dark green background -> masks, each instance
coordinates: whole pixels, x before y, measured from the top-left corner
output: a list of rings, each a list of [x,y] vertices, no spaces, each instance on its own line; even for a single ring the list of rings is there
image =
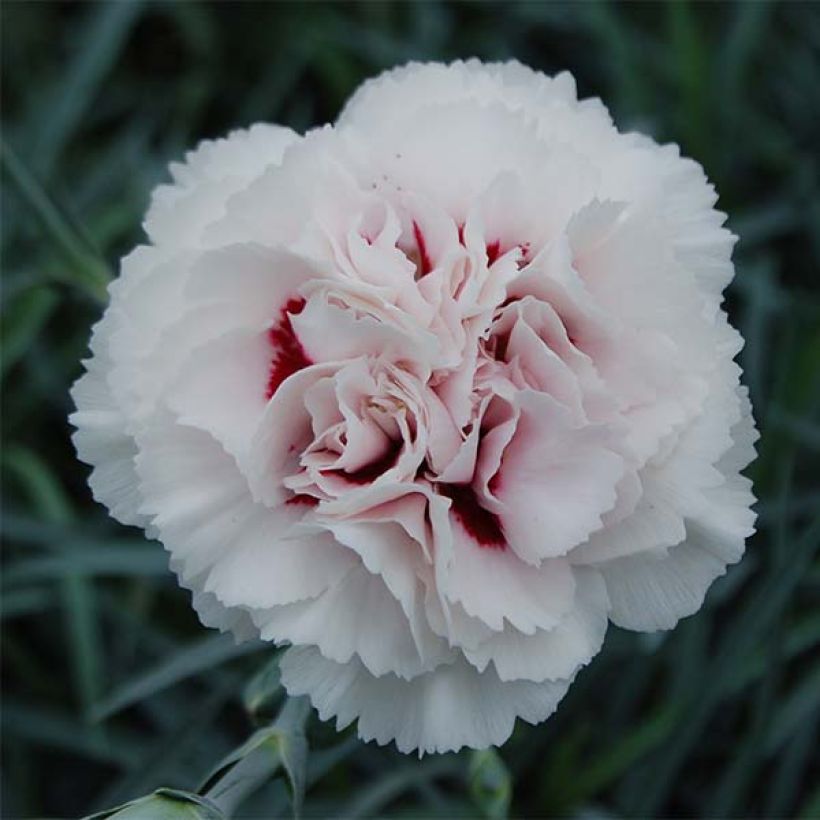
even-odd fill
[[[573,70],[582,95],[602,96],[621,125],[674,141],[705,165],[737,234],[737,277],[728,294],[728,309],[748,342],[741,356],[763,435],[755,476],[761,524],[743,561],[715,585],[703,609],[669,634],[635,635],[612,628],[604,651],[580,677],[556,715],[541,727],[519,726],[510,742],[471,780],[469,754],[418,761],[312,724],[307,814],[437,816],[501,815],[510,789],[513,814],[532,816],[820,816],[820,652],[819,476],[820,331],[818,157],[820,142],[820,5],[811,3],[671,4],[443,3],[388,4],[6,3],[2,5],[3,128],[2,363],[3,382],[2,775],[4,817],[83,814],[143,794],[162,784],[192,790],[215,762],[251,732],[240,688],[267,657],[202,630],[166,567],[162,549],[114,523],[92,502],[69,442],[67,388],[76,379],[106,271],[141,237],[140,223],[151,188],[164,177],[166,163],[200,140],[261,119],[303,128],[331,120],[362,78],[407,59],[517,58],[545,71]],[[247,806],[247,817],[288,811],[283,786],[276,782]]]

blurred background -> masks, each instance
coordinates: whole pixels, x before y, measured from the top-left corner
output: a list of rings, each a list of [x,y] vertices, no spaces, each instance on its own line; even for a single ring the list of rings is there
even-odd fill
[[[727,295],[728,312],[747,340],[741,358],[763,436],[754,470],[761,522],[744,560],[714,586],[702,611],[669,634],[635,635],[611,628],[604,652],[582,673],[555,716],[538,728],[523,724],[499,752],[414,759],[337,733],[314,717],[308,725],[306,816],[499,817],[820,816],[820,417],[820,197],[820,5],[813,3],[385,3],[2,2],[2,536],[2,817],[77,816],[112,806],[164,786],[195,791],[214,765],[275,713],[280,695],[270,648],[234,643],[201,627],[169,571],[162,547],[115,523],[92,500],[68,437],[69,386],[79,374],[91,325],[101,312],[105,282],[121,255],[142,239],[140,224],[152,187],[166,177],[166,165],[200,140],[263,119],[303,129],[332,120],[361,79],[407,59],[516,58],[545,71],[572,70],[582,96],[602,96],[621,126],[677,143],[706,167],[737,235],[737,276]],[[286,785],[277,779],[244,804],[241,817],[289,815]]]

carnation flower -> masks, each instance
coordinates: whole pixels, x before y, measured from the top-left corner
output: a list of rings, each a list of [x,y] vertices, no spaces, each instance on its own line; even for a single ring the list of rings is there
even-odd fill
[[[76,448],[91,467],[90,487],[115,518],[161,540],[204,625],[289,646],[280,665],[288,692],[309,695],[322,718],[335,717],[340,729],[358,719],[359,736],[422,753],[503,743],[519,717],[534,724],[550,716],[580,669],[600,650],[609,621],[633,631],[668,629],[701,606],[708,586],[741,556],[754,522],[750,484],[739,472],[753,459],[756,433],[735,357],[743,344],[721,308],[722,292],[731,279],[733,242],[700,165],[641,135],[619,133],[600,100],[579,100],[570,74],[547,77],[517,63],[410,64],[364,83],[335,124],[300,136],[285,128],[261,124],[202,145],[171,169],[173,182],[156,190],[144,225],[150,241],[125,258],[107,310],[93,333],[87,371],[73,388]]]

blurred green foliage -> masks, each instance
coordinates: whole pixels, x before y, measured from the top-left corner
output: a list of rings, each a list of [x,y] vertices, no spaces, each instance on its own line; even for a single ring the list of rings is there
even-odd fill
[[[742,563],[714,586],[702,611],[669,634],[633,635],[612,628],[603,654],[581,675],[557,714],[541,727],[520,726],[500,752],[415,759],[343,736],[314,718],[308,727],[306,816],[503,816],[508,811],[525,816],[820,816],[820,561],[820,418],[820,197],[820,6],[812,3],[665,4],[559,3],[21,3],[2,3],[3,132],[2,245],[3,506],[2,657],[3,816],[74,815],[108,808],[164,787],[194,790],[215,763],[247,740],[278,698],[276,672],[263,667],[271,651],[204,634],[168,570],[161,546],[114,524],[92,501],[69,441],[67,388],[77,376],[106,275],[141,237],[139,225],[151,188],[164,177],[166,163],[200,140],[261,119],[302,129],[331,119],[362,78],[407,59],[517,58],[545,71],[573,70],[582,93],[608,101],[619,124],[675,142],[705,165],[740,240],[727,307],[748,342],[741,356],[763,435],[754,471],[761,523]],[[289,812],[285,785],[277,780],[246,802],[243,816],[267,817]]]

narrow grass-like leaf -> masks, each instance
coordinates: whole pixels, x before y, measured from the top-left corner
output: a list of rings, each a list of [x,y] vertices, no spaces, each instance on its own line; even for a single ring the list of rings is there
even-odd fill
[[[12,302],[4,312],[2,327],[0,331],[0,376],[4,376],[9,369],[14,366],[25,353],[33,340],[55,311],[59,298],[53,287],[45,286],[37,286],[22,292]]]
[[[474,802],[484,816],[493,820],[501,820],[507,817],[512,797],[512,783],[510,773],[497,751],[492,748],[471,753],[468,772],[470,792]]]
[[[18,562],[4,574],[2,581],[5,587],[16,586],[46,580],[59,579],[72,576],[152,576],[163,577],[169,574],[167,556],[159,546],[154,549],[149,546],[125,546],[113,541],[98,547],[86,549],[81,547],[57,555],[39,556]]]
[[[8,144],[3,139],[0,143],[0,154],[2,166],[24,203],[39,221],[47,238],[66,261],[71,276],[68,280],[81,288],[97,301],[104,301],[106,297],[106,287],[111,278],[107,266],[79,235],[43,188]]]
[[[258,642],[236,643],[230,635],[209,636],[174,652],[153,668],[119,687],[94,706],[90,713],[93,720],[100,721],[167,688],[196,675],[211,671],[216,667],[238,657],[262,650],[266,646]]]
[[[136,766],[144,759],[145,747],[143,739],[136,733],[110,730],[104,735],[90,731],[88,727],[71,716],[31,706],[5,697],[3,702],[2,723],[4,736],[22,739],[42,746],[125,768]]]
[[[641,795],[639,804],[633,808],[636,813],[647,816],[654,815],[663,801],[670,783],[681,767],[690,751],[726,692],[725,688],[716,684],[730,679],[729,673],[759,635],[766,631],[788,603],[795,587],[799,584],[812,557],[820,545],[820,518],[817,518],[794,542],[790,564],[779,576],[766,578],[755,596],[749,596],[749,602],[725,637],[715,659],[703,674],[703,678],[710,681],[709,689],[700,693],[698,699],[687,705],[686,718],[679,726],[675,735],[675,744],[670,747],[665,757],[654,768],[653,778]]]
[[[793,797],[799,793],[801,783],[816,756],[818,737],[818,729],[820,729],[820,712],[816,712],[807,718],[796,731],[777,762],[775,775],[767,786],[763,814],[769,817],[786,817],[793,804]]]
[[[454,755],[444,755],[423,760],[415,764],[406,764],[397,766],[363,788],[359,792],[338,815],[345,820],[350,820],[377,815],[394,800],[420,783],[444,777],[463,777],[465,773],[465,763],[462,757]]]
[[[41,120],[32,131],[36,134],[32,154],[36,159],[38,172],[47,178],[64,147],[72,137],[100,89],[106,74],[111,68],[120,53],[130,29],[136,21],[141,4],[135,0],[119,0],[119,2],[88,6],[88,20],[76,46],[67,72],[62,73],[43,106],[38,110]]]
[[[798,734],[801,727],[815,715],[820,714],[820,664],[815,663],[810,672],[804,675],[791,693],[781,699],[777,714],[777,719],[767,737],[763,749],[767,755],[775,754]]]
[[[60,483],[45,460],[29,448],[18,445],[12,445],[5,448],[2,454],[2,464],[20,484],[25,495],[29,497],[41,516],[58,526],[64,526],[70,523],[73,517],[70,504]]]
[[[243,692],[243,702],[246,710],[255,722],[264,722],[272,720],[275,715],[275,710],[283,694],[279,664],[281,656],[277,652],[247,683]]]
[[[61,575],[61,592],[63,605],[67,613],[66,626],[71,650],[72,670],[76,692],[84,714],[97,699],[103,679],[102,645],[99,638],[94,590],[87,580],[68,568]],[[45,519],[57,525],[70,525],[73,520],[73,512],[62,487],[47,464],[32,450],[19,446],[7,448],[3,455],[3,464],[11,469],[23,486],[25,494],[31,498],[33,505]],[[4,575],[4,580],[17,571],[15,567]]]
[[[680,715],[675,701],[671,701],[654,714],[644,718],[618,742],[603,751],[597,759],[579,765],[577,770],[569,774],[570,780],[566,785],[572,802],[584,802],[614,782],[640,759],[664,742],[673,734],[675,725]]]
[[[123,802],[150,791],[162,783],[172,782],[184,788],[192,788],[196,786],[194,772],[182,769],[186,764],[190,767],[191,752],[198,747],[207,747],[210,759],[224,741],[215,731],[218,714],[235,692],[235,678],[231,676],[214,682],[210,690],[181,715],[177,726],[163,732],[146,750],[145,756],[141,764],[126,772],[123,777],[110,785],[95,802],[100,809]]]
[[[11,592],[5,592],[0,598],[0,617],[6,620],[41,612],[55,605],[54,597],[48,590],[41,588],[30,588]]]

